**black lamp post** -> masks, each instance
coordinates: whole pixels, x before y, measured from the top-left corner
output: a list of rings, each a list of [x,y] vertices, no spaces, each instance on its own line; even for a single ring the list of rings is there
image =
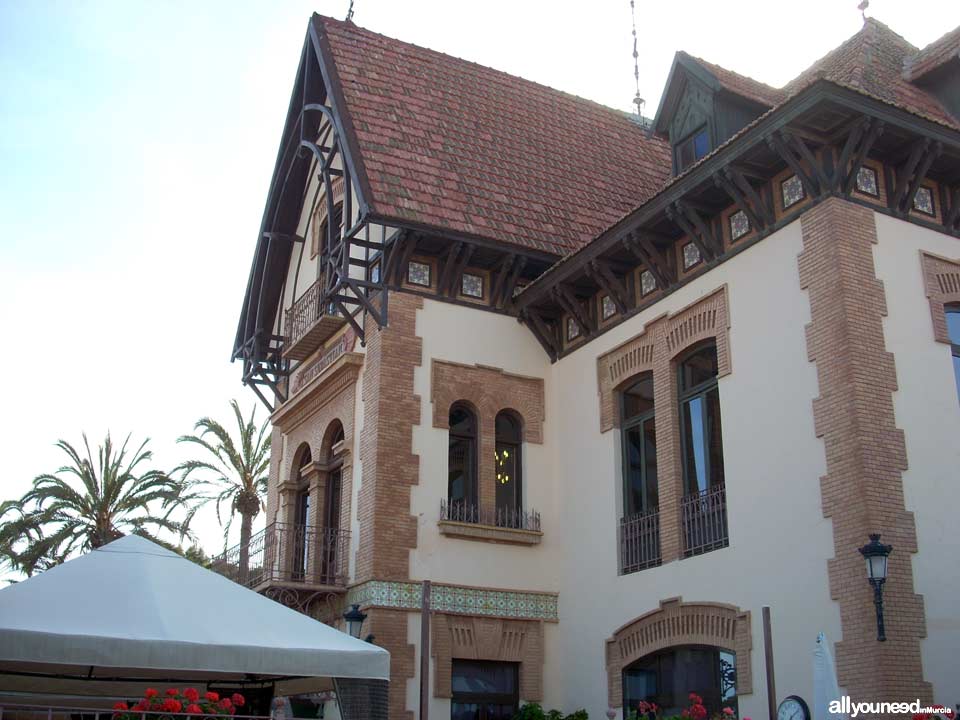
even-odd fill
[[[348,611],[344,613],[343,617],[347,624],[347,628],[350,635],[356,639],[360,639],[362,625],[367,616],[366,614],[360,611],[358,604],[353,604]]]
[[[891,545],[880,544],[880,534],[869,534],[870,542],[859,549],[866,562],[868,580],[874,589],[874,601],[877,619],[877,641],[886,641],[883,614],[883,586],[887,577],[888,557],[893,549]]]

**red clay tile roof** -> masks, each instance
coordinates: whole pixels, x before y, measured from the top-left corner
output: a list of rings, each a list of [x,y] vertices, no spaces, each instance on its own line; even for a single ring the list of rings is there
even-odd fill
[[[905,78],[909,80],[915,80],[940,67],[951,59],[960,58],[960,26],[925,47],[914,56],[907,59],[904,71]]]
[[[791,96],[818,78],[825,78],[864,92],[914,113],[925,116],[952,127],[960,129],[960,123],[948,113],[934,96],[906,80],[903,75],[905,61],[918,53],[918,49],[878,20],[868,18],[860,31],[822,58],[783,88]]]
[[[784,100],[786,96],[785,91],[770,86],[749,77],[737,73],[697,57],[687,55],[690,59],[699,64],[716,78],[722,88],[727,91],[771,108]]]
[[[383,216],[461,232],[561,255],[582,247],[613,222],[648,199],[667,181],[671,170],[670,149],[664,141],[649,136],[629,114],[476,64],[392,39],[345,22],[317,16],[318,24],[328,40],[370,186],[372,211]]]

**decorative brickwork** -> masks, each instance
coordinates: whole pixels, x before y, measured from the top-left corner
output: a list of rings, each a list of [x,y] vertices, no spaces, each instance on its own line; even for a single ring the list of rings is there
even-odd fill
[[[750,613],[731,605],[705,602],[685,603],[677,597],[662,601],[658,609],[645,614],[618,629],[606,643],[606,661],[609,705],[614,708],[622,705],[622,671],[632,663],[650,654],[673,646],[690,645],[705,645],[724,649],[736,653],[736,686],[738,696],[753,693],[751,655],[753,646]]]
[[[682,469],[677,380],[675,360],[685,350],[704,340],[712,338],[716,341],[719,378],[731,372],[729,340],[729,317],[726,285],[675,313],[659,317],[647,324],[643,333],[597,358],[601,432],[611,429],[617,420],[616,405],[617,390],[639,373],[653,370],[654,404],[657,418],[656,431],[660,525],[661,559],[663,563],[679,559],[682,552],[681,525]]]
[[[538,444],[543,443],[543,426],[545,407],[544,379],[507,373],[498,368],[447,362],[434,359],[431,364],[431,399],[433,406],[433,427],[447,429],[450,407],[457,401],[467,401],[477,412],[479,428],[479,458],[493,458],[495,454],[495,417],[501,410],[510,409],[519,414],[523,422],[523,441]],[[481,509],[493,508],[495,504],[496,481],[494,463],[482,461],[479,465],[479,493]]]
[[[436,613],[432,616],[432,653],[435,660],[434,697],[452,698],[451,679],[453,659],[470,659],[515,662],[519,663],[519,694],[522,700],[540,702],[543,697],[543,671],[544,655],[542,622],[459,616]]]
[[[921,250],[921,260],[926,290],[926,295],[929,299],[935,340],[942,343],[951,344],[947,327],[944,307],[949,304],[960,303],[960,261],[950,260]]]
[[[378,608],[364,608],[367,616],[363,626],[363,632],[373,634],[375,643],[390,652],[390,684],[388,693],[389,715],[390,720],[413,720],[414,712],[406,709],[407,683],[415,677],[416,665],[416,647],[408,641],[408,612]]]
[[[806,333],[809,360],[816,363],[820,396],[813,401],[815,432],[824,442],[827,474],[820,479],[823,514],[832,520],[835,556],[827,563],[831,595],[839,605],[843,638],[836,646],[838,682],[851,696],[886,702],[910,697],[932,702],[931,685],[923,680],[919,640],[926,635],[922,597],[914,593],[911,554],[918,550],[913,515],[905,510],[901,473],[907,466],[904,436],[895,424],[892,394],[898,388],[893,355],[884,349],[883,318],[886,314],[884,290],[874,271],[873,246],[877,241],[873,211],[832,197],[806,212],[801,218],[804,248],[799,258],[800,285],[808,292],[812,318]],[[894,545],[884,592],[887,642],[877,642],[872,592],[866,580],[863,560],[856,550],[868,540],[868,533],[881,533],[883,542]]]

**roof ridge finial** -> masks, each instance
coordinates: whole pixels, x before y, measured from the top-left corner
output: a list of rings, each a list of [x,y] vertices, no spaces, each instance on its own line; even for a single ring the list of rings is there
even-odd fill
[[[354,13],[354,0],[350,0],[348,9],[345,20],[347,22],[352,22]],[[864,0],[865,3],[869,0]]]
[[[861,11],[864,24],[866,24],[867,20],[866,11],[868,8],[871,0],[862,0],[856,8]]]
[[[630,0],[632,25],[633,47],[634,70],[635,80],[635,94],[633,102],[635,104],[638,118],[642,124],[644,123],[643,114],[643,109],[645,102],[640,93],[639,76],[637,37],[635,17],[635,5],[634,0]]]

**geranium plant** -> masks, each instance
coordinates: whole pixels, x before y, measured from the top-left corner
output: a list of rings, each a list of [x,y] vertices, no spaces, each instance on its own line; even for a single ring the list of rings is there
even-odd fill
[[[199,715],[208,718],[227,718],[237,713],[237,709],[243,707],[246,702],[242,694],[236,693],[229,697],[221,697],[218,693],[210,691],[202,694],[196,688],[169,688],[162,693],[155,688],[148,688],[142,699],[132,705],[122,701],[115,704],[113,720],[141,720],[142,714],[178,714]]]
[[[703,702],[702,697],[692,692],[688,695],[689,705],[681,711],[680,715],[664,715],[661,707],[653,703],[641,701],[635,709],[631,709],[626,720],[706,720],[709,714]],[[729,707],[725,707],[718,713],[714,713],[711,720],[737,720],[735,711]],[[747,716],[741,720],[751,720]]]

